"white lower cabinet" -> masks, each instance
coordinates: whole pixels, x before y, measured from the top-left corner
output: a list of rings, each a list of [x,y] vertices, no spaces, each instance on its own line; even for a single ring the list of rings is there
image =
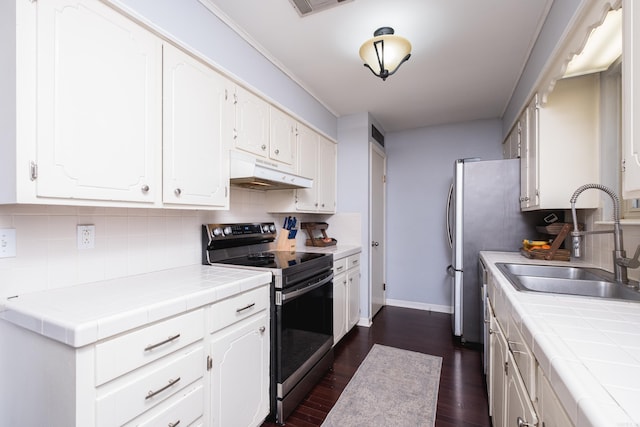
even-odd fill
[[[211,346],[211,414],[209,426],[240,426],[245,427],[261,425],[269,412],[269,325],[267,313],[263,311],[251,319],[229,327],[213,335]]]
[[[0,407],[3,413],[2,425],[65,427],[160,426],[260,426],[269,413],[269,286],[265,285],[204,307],[128,331],[83,347],[75,348],[0,319],[0,344],[12,346],[12,352],[4,352],[0,362],[4,382],[13,386],[0,388]]]
[[[334,345],[338,343],[342,337],[354,327],[358,322],[360,311],[360,270],[359,266],[360,260],[360,252],[350,256],[338,259],[334,261],[334,275],[333,284],[334,288],[333,305],[333,315]]]
[[[496,305],[488,298],[487,300],[489,317],[489,340],[488,353],[489,367],[487,371],[487,384],[491,418],[493,427],[524,427],[528,426],[561,427],[569,427],[573,426],[550,384],[526,342],[517,324],[510,313],[506,313],[500,304]],[[489,294],[501,298],[490,288],[496,284],[493,277],[488,277]]]
[[[507,354],[506,371],[506,377],[507,385],[506,390],[507,402],[506,407],[505,426],[537,426],[538,421],[537,416],[524,383],[514,359],[514,353],[508,350]]]
[[[506,356],[508,349],[506,339],[493,313],[490,318],[490,354],[489,358],[490,362],[490,368],[488,374],[491,377],[487,380],[489,400],[491,405],[490,410],[494,427],[501,427],[505,426],[506,395],[506,379],[505,370]]]
[[[338,343],[341,338],[346,334],[347,330],[346,322],[347,316],[347,283],[346,258],[342,258],[335,261],[333,268],[334,272],[333,285],[333,319],[334,345]]]

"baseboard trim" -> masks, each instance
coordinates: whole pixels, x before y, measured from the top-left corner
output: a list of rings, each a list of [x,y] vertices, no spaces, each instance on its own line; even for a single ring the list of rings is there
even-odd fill
[[[386,305],[405,308],[417,309],[427,311],[440,312],[442,313],[453,314],[453,310],[451,306],[437,305],[410,301],[391,299],[386,299]]]
[[[361,317],[358,322],[357,325],[358,326],[367,327],[367,328],[372,326],[372,322],[371,319],[367,318],[363,318]]]

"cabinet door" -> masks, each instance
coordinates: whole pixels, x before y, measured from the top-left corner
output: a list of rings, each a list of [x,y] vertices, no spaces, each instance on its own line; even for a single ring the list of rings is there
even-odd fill
[[[348,297],[347,324],[347,330],[349,330],[358,323],[360,312],[360,269],[350,269],[347,274]]]
[[[317,178],[318,196],[318,211],[330,213],[335,212],[336,206],[336,190],[337,148],[335,143],[319,135],[318,140],[318,173]]]
[[[507,391],[506,426],[533,426],[537,425],[538,420],[523,381],[520,376],[513,358],[511,352],[507,352],[507,359],[508,366],[507,373]]]
[[[269,413],[269,331],[268,316],[263,313],[222,330],[214,335],[211,347],[212,362],[211,377],[211,415],[210,426],[236,426],[240,427],[259,426]]]
[[[637,29],[640,24],[640,8],[637,2],[632,0],[623,0],[623,69],[622,73],[623,113],[622,129],[623,151],[623,198],[628,199],[640,198],[640,82],[640,41],[638,41]]]
[[[334,345],[338,343],[340,339],[344,336],[347,330],[346,320],[347,312],[347,274],[345,272],[334,276],[333,287],[334,291],[333,298],[333,321],[334,341]]]
[[[38,3],[37,58],[38,63],[37,94],[38,137],[37,144],[37,195],[49,197],[146,202],[158,201],[160,196],[161,138],[161,40],[100,2],[77,0],[46,0]]]
[[[273,160],[287,164],[295,168],[296,144],[296,122],[292,117],[273,107],[270,107],[270,128],[269,151],[269,157]]]
[[[163,202],[220,207],[228,207],[228,143],[231,137],[231,129],[227,124],[230,117],[230,82],[208,66],[167,43],[164,48],[163,81],[163,136]]]
[[[318,207],[317,201],[318,193],[318,137],[316,133],[309,128],[299,124],[297,130],[298,168],[298,174],[310,178],[314,180],[312,188],[296,190],[296,209],[302,211],[316,211]]]
[[[491,320],[490,351],[491,351],[490,382],[490,393],[489,400],[492,405],[491,410],[493,427],[506,427],[505,422],[506,400],[507,396],[506,391],[506,381],[505,366],[508,349],[505,337],[495,318],[492,315]]]
[[[538,115],[537,94],[523,113],[521,136],[521,208],[530,208],[539,204],[539,199],[538,182],[539,178],[538,173],[538,149],[539,145],[538,130]]]
[[[550,383],[543,373],[540,368],[538,368],[537,379],[538,394],[540,413],[539,412],[541,424],[546,427],[571,427],[573,425],[560,402],[554,392]]]
[[[254,94],[237,85],[235,95],[235,148],[245,151],[264,157],[268,157],[269,141],[269,105],[263,100]]]

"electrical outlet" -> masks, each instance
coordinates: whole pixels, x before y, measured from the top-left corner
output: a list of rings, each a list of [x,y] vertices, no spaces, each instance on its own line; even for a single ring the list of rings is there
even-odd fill
[[[77,225],[77,245],[78,249],[91,249],[95,247],[95,225]]]
[[[0,258],[15,257],[16,255],[16,229],[10,229],[6,228],[4,229],[0,229]]]

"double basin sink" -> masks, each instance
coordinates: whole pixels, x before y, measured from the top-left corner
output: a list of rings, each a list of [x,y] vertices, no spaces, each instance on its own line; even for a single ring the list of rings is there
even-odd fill
[[[634,301],[640,301],[640,293],[635,282],[636,289],[615,282],[613,274],[602,269],[570,266],[558,266],[510,263],[496,263],[498,268],[518,291],[525,291],[560,294]]]

